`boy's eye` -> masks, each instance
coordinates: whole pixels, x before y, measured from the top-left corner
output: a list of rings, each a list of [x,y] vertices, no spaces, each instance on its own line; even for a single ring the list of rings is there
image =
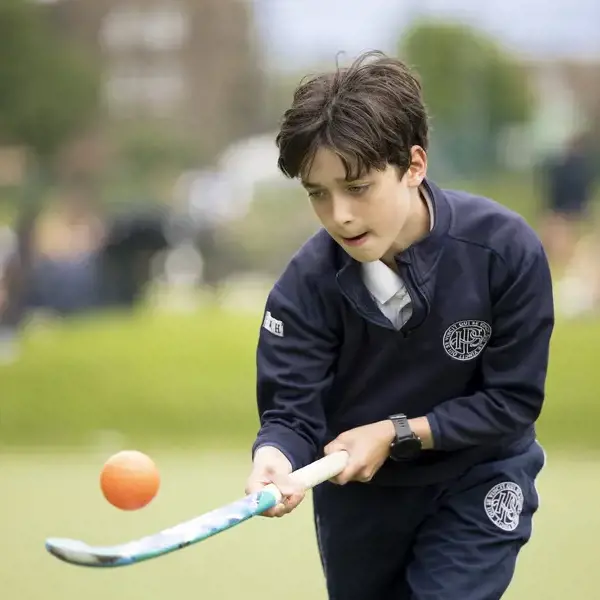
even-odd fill
[[[308,191],[308,196],[311,198],[318,199],[322,197],[323,197],[324,192],[319,190],[314,190],[312,191]]]
[[[356,185],[348,186],[347,190],[351,193],[354,194],[359,194],[363,193],[369,188],[369,184],[363,184],[359,185]]]

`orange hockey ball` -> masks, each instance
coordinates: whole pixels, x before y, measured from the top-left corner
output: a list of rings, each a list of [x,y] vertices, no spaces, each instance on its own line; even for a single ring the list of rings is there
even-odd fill
[[[100,485],[103,495],[110,504],[122,510],[138,510],[149,504],[157,494],[160,484],[160,476],[157,468],[152,459],[142,452],[130,450],[125,450],[110,457],[103,466],[100,477]]]

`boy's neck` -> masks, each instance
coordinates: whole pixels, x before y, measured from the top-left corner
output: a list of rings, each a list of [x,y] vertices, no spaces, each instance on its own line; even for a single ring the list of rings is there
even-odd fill
[[[429,234],[431,227],[431,214],[426,200],[422,193],[420,188],[414,188],[411,197],[411,210],[404,226],[395,243],[381,260],[390,268],[397,270],[395,256],[414,244],[421,240]]]

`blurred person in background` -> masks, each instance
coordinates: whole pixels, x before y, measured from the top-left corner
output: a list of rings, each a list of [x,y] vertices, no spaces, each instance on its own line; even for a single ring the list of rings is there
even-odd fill
[[[35,312],[65,317],[107,309],[133,309],[141,300],[152,276],[151,267],[155,255],[167,246],[164,230],[165,214],[154,206],[139,208],[130,205],[123,213],[108,215],[97,198],[95,190],[85,181],[72,181],[63,185],[56,196],[36,218],[27,252],[29,259],[19,275],[21,290],[18,310],[14,307],[12,321],[15,327]]]
[[[10,227],[2,227],[0,231],[0,363],[10,363],[17,357],[16,332],[16,327],[18,320],[18,309],[11,300],[11,287],[15,285],[15,278],[18,274],[18,262],[17,249],[18,245],[16,233]]]
[[[75,180],[62,186],[57,197],[38,215],[33,232],[32,245],[32,268],[28,283],[28,308],[47,310],[64,316],[97,304],[98,284],[96,258],[106,235],[105,219],[93,192],[87,182]]]
[[[575,316],[593,308],[597,302],[598,290],[598,244],[593,229],[592,201],[595,180],[590,139],[586,133],[578,133],[570,138],[562,151],[544,165],[543,178],[545,209],[541,235],[557,280],[557,299],[561,312],[568,316]]]

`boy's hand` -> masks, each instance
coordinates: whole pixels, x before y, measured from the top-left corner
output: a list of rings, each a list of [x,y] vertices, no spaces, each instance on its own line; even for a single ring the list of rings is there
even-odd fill
[[[281,517],[295,509],[305,497],[305,491],[302,486],[293,480],[290,476],[292,466],[284,454],[274,447],[261,447],[255,454],[252,472],[247,481],[245,490],[247,494],[259,491],[272,482],[279,490],[283,497],[281,503],[261,514],[267,517]]]
[[[395,437],[395,430],[391,419],[375,423],[355,428],[342,433],[325,447],[324,451],[325,455],[341,450],[346,450],[350,456],[345,470],[330,481],[342,485],[352,481],[369,482],[389,456],[391,444]]]

